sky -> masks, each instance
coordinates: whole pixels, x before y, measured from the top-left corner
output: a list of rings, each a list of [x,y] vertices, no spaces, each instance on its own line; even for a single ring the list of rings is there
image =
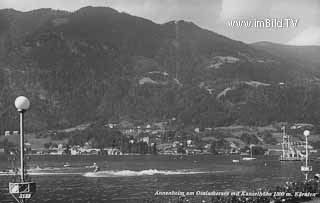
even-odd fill
[[[0,8],[12,8],[22,11],[27,11],[40,8],[49,8],[73,11],[85,6],[104,6],[111,7],[119,11],[146,18],[158,23],[164,23],[173,20],[182,20],[191,21],[203,28],[213,31],[233,39],[249,43],[264,41],[294,45],[320,45],[320,0],[0,0]],[[259,21],[263,21],[263,25],[252,27]],[[272,26],[270,26],[270,22],[273,22]]]

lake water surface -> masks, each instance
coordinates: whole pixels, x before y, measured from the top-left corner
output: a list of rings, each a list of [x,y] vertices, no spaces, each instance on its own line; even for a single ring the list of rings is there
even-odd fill
[[[33,203],[38,202],[53,202],[57,203],[68,202],[88,202],[92,203],[105,202],[124,202],[128,199],[152,199],[157,191],[163,192],[170,191],[181,191],[185,192],[192,191],[252,191],[260,188],[273,187],[277,185],[282,185],[287,181],[301,181],[304,177],[300,170],[301,162],[282,162],[278,161],[278,157],[257,157],[257,159],[252,161],[241,161],[233,164],[232,159],[239,159],[239,156],[216,156],[210,155],[188,156],[168,156],[154,155],[136,156],[131,156],[31,156],[31,160],[28,163],[29,173],[33,181],[37,182],[37,192],[29,202]],[[12,197],[8,193],[8,184],[14,176],[4,173],[0,173],[0,202],[14,202]],[[0,170],[8,169],[10,165],[6,158],[2,158],[0,164]],[[93,173],[91,168],[87,168],[95,162],[98,164],[101,170],[99,173]],[[320,172],[320,162],[313,161],[312,163],[314,173]],[[67,162],[72,166],[67,168],[62,166]]]

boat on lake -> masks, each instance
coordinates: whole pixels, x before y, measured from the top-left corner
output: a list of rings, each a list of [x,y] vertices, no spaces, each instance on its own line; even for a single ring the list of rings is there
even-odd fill
[[[247,161],[255,160],[256,158],[253,157],[252,152],[252,147],[255,145],[250,145],[250,157],[243,157],[242,160]]]
[[[305,156],[304,156],[298,148],[299,147],[294,146],[290,140],[290,135],[288,134],[286,134],[285,127],[280,128],[283,130],[283,139],[281,144],[282,146],[282,153],[279,159],[281,161],[299,161],[303,160]]]
[[[257,158],[251,157],[244,157],[242,160],[246,161],[255,160]]]

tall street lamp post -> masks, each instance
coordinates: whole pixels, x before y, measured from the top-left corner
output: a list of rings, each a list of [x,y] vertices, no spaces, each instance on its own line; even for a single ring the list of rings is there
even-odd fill
[[[16,98],[15,102],[15,106],[19,113],[20,117],[20,156],[21,174],[21,182],[24,182],[24,144],[24,113],[29,109],[30,105],[29,99],[23,96],[20,96]]]
[[[25,179],[24,155],[24,113],[29,109],[30,105],[29,99],[23,96],[20,96],[16,98],[15,102],[15,106],[18,112],[19,112],[20,120],[20,163],[21,167],[20,172],[20,182],[16,183],[9,183],[9,193],[14,197],[17,202],[21,203],[25,203],[27,199],[30,199],[35,192],[36,190],[36,185],[35,183]]]

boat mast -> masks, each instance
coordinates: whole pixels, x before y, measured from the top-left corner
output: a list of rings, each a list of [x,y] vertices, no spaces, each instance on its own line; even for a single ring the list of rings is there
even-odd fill
[[[308,173],[311,172],[312,172],[312,166],[308,166],[308,136],[310,135],[310,131],[309,130],[305,130],[303,134],[304,134],[306,140],[305,141],[305,149],[306,153],[305,158],[305,166],[302,165],[301,167],[301,171],[305,173],[305,179],[307,182],[308,178]]]
[[[308,138],[308,133],[305,133],[305,139],[306,137],[305,146],[306,155],[305,160],[305,165],[307,169],[308,167],[308,141],[307,136]],[[308,173],[305,173],[305,178],[307,181],[308,177]]]
[[[282,127],[283,132],[283,136],[282,149],[282,156],[284,159],[285,155],[285,151],[284,147],[285,143],[285,135],[286,137],[285,130],[285,126]]]

